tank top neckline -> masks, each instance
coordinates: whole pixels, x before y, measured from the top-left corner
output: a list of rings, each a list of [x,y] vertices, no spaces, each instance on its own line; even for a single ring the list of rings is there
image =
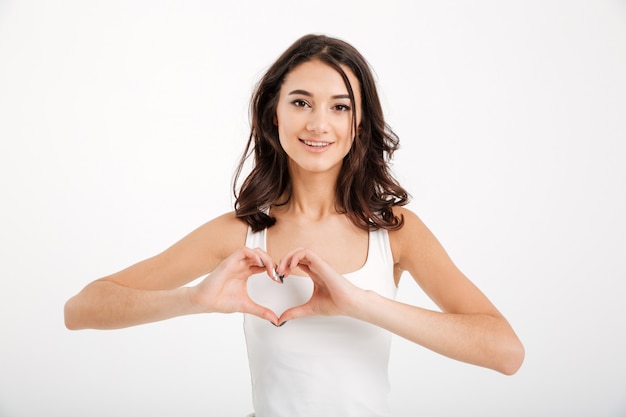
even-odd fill
[[[355,270],[349,272],[343,273],[339,272],[340,275],[347,277],[357,274],[361,273],[366,270],[370,262],[372,255],[372,237],[373,233],[378,232],[370,230],[368,233],[368,241],[366,258],[364,262],[360,267]],[[267,228],[262,230],[262,234],[263,250],[267,251]],[[307,276],[291,274],[295,277],[307,277]]]

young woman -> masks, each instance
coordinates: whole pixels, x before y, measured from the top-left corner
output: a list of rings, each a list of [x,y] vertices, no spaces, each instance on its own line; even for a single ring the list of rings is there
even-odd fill
[[[107,277],[92,282],[65,304],[65,318],[68,329],[121,328],[196,313],[243,313],[256,417],[307,416],[387,416],[387,366],[392,332],[445,356],[510,374],[517,372],[525,352],[514,331],[490,301],[458,270],[434,236],[415,214],[403,207],[407,202],[407,193],[391,175],[387,162],[399,144],[396,136],[385,122],[372,75],[365,59],[350,44],[326,36],[308,35],[296,41],[269,69],[257,87],[251,102],[252,132],[235,178],[239,179],[245,159],[253,153],[254,166],[237,191],[235,210],[208,222],[160,254]],[[433,311],[395,301],[396,288],[405,271],[441,309]],[[198,285],[186,286],[191,280],[207,275]]]

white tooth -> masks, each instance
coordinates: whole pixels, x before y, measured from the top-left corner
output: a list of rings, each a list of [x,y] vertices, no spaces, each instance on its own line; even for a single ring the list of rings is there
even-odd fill
[[[309,146],[318,147],[323,147],[327,145],[327,143],[323,142],[316,142],[308,141],[304,141],[305,144]]]

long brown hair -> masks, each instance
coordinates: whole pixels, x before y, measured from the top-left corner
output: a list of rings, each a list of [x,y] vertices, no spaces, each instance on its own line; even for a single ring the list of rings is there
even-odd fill
[[[388,163],[399,144],[398,137],[385,122],[373,75],[367,62],[356,49],[344,41],[322,35],[306,35],[299,39],[288,48],[268,70],[257,85],[252,97],[250,106],[251,132],[245,149],[235,173],[233,184],[236,216],[247,222],[255,232],[275,225],[276,219],[267,214],[270,206],[282,204],[289,200],[291,193],[291,181],[288,170],[288,159],[279,141],[278,130],[274,122],[280,90],[286,75],[299,64],[315,59],[322,61],[337,70],[343,78],[349,93],[351,102],[355,103],[353,90],[342,66],[349,68],[360,82],[362,102],[361,123],[357,130],[356,110],[352,112],[355,140],[343,163],[336,185],[336,206],[339,211],[345,213],[355,225],[365,230],[382,228],[392,230],[401,228],[404,221],[393,214],[392,207],[407,204],[408,194],[392,175]],[[254,153],[254,164],[250,173],[243,182],[238,193],[237,185],[246,161]]]

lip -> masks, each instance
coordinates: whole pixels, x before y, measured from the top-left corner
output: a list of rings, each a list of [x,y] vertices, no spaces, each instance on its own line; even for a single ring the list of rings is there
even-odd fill
[[[326,151],[333,143],[333,142],[324,141],[316,140],[307,140],[299,138],[300,143],[304,146],[307,151],[318,153]],[[324,144],[323,146],[315,146],[307,144],[307,142],[309,143]]]

